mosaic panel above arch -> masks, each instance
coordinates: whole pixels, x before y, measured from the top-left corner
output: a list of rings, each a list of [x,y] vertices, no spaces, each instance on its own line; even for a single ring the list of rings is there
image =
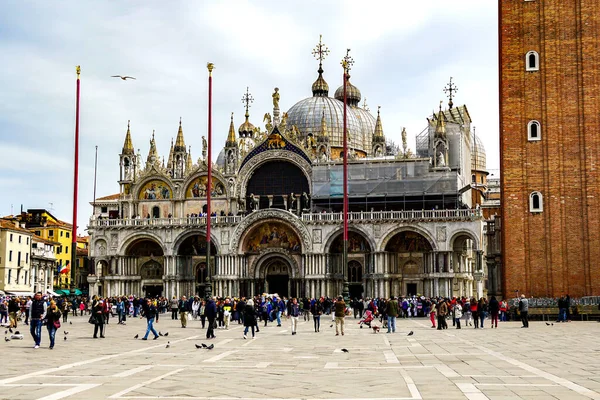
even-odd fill
[[[386,245],[385,250],[386,251],[398,253],[412,253],[410,252],[419,253],[428,252],[432,251],[432,247],[429,241],[422,235],[416,232],[410,231],[402,231],[393,236]]]
[[[301,243],[298,234],[290,227],[286,224],[276,221],[266,221],[253,227],[246,236],[243,245],[243,251],[249,253],[258,253],[266,249],[277,248],[285,249],[291,253],[299,253],[301,250]]]
[[[139,200],[162,200],[171,199],[173,195],[172,191],[169,185],[164,181],[155,179],[147,182],[143,185],[139,192],[138,197]]]
[[[203,175],[196,178],[190,183],[186,189],[185,196],[187,198],[205,198],[207,195],[208,179],[208,175]],[[226,188],[223,182],[217,178],[216,179],[213,175],[211,183],[212,188],[211,192],[211,196],[216,197],[222,197],[226,196]]]

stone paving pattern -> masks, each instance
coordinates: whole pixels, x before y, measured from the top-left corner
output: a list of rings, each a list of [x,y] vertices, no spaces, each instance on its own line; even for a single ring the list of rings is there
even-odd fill
[[[232,324],[229,330],[216,330],[217,339],[207,341],[198,321],[191,320],[185,330],[167,314],[156,325],[156,329],[170,334],[155,341],[133,340],[135,334],[144,335],[145,319],[129,319],[126,326],[117,325],[115,319],[107,326],[106,339],[92,339],[93,326],[87,323],[87,317],[70,317],[74,322],[62,326],[54,350],[48,350],[47,330],[43,330],[42,348],[35,350],[26,325],[18,327],[26,339],[0,343],[3,367],[0,371],[0,399],[7,399],[182,399],[222,399],[237,398],[260,399],[472,399],[600,399],[600,324],[596,322],[572,322],[548,326],[543,322],[532,322],[529,329],[521,329],[518,322],[502,322],[499,329],[479,329],[467,328],[442,331],[431,329],[426,319],[399,320],[396,334],[372,333],[371,328],[359,329],[354,318],[346,318],[346,336],[336,336],[329,316],[322,317],[321,333],[314,333],[313,322],[300,322],[297,336],[291,336],[287,320],[279,328],[272,324],[262,329],[255,340],[242,338],[242,325]],[[194,344],[215,343],[214,350],[196,349]],[[70,331],[64,342],[64,330]],[[406,336],[411,329],[415,335]]]

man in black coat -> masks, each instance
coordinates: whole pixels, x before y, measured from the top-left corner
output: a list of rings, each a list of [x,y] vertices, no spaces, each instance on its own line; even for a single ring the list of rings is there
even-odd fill
[[[212,339],[217,337],[214,334],[214,327],[215,321],[217,314],[217,309],[216,304],[213,298],[209,298],[206,304],[205,309],[205,315],[208,320],[208,326],[206,336],[207,339]]]

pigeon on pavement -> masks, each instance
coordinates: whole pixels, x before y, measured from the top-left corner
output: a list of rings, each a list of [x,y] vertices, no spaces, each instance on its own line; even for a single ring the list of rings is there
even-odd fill
[[[163,335],[166,337],[170,334],[167,332]]]
[[[68,331],[64,331],[64,334],[67,335],[70,333]]]
[[[68,340],[67,339],[66,335],[64,338],[64,341]]]
[[[205,344],[203,343],[201,344],[203,348],[207,348],[208,346]]]
[[[201,349],[203,347],[197,344],[195,344],[195,346],[197,349]]]
[[[139,334],[136,334],[134,337],[134,339],[138,339],[139,338]]]
[[[70,325],[72,325],[72,321],[69,321]]]
[[[164,336],[160,330],[159,332],[159,336]]]
[[[415,333],[413,331],[410,331],[407,336],[411,336]]]
[[[206,348],[209,350],[212,350],[214,348],[214,344],[212,344]]]
[[[345,353],[349,353],[349,350],[348,350],[344,348],[342,348],[341,351]]]
[[[166,347],[166,348],[170,348],[170,342],[167,342]]]

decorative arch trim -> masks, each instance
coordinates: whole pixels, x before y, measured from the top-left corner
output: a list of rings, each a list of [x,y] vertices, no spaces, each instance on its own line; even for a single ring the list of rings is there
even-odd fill
[[[449,245],[449,249],[453,249],[454,247],[454,243],[457,238],[461,236],[466,236],[473,240],[474,246],[473,250],[481,250],[479,238],[478,237],[474,232],[467,230],[462,229],[453,233],[450,238]]]
[[[160,237],[150,232],[145,232],[143,233],[133,234],[123,241],[119,247],[117,253],[119,255],[125,255],[125,252],[130,245],[136,241],[145,239],[146,240],[150,240],[154,241],[162,248],[163,252],[163,256],[171,255],[169,254],[168,249],[162,241]]]
[[[206,237],[206,230],[199,228],[195,228],[193,229],[189,229],[178,235],[173,242],[173,254],[177,255],[180,247],[185,240],[195,235],[202,235]],[[218,252],[214,255],[221,255],[222,251],[220,244],[216,236],[211,232],[211,242],[215,247]]]
[[[408,231],[414,232],[419,234],[423,236],[429,243],[433,251],[437,251],[437,246],[435,241],[431,234],[421,228],[414,226],[401,226],[403,227],[394,228],[386,233],[378,248],[380,251],[384,252],[387,245],[390,240],[397,234]]]
[[[297,216],[287,211],[276,209],[267,209],[255,211],[245,218],[242,221],[235,229],[231,236],[233,238],[230,245],[230,249],[237,254],[241,254],[244,250],[240,247],[244,241],[246,236],[257,223],[271,219],[286,223],[294,229],[300,239],[303,253],[312,251],[312,237],[305,226],[302,223]]]
[[[288,252],[282,249],[270,249],[263,254],[256,258],[250,266],[249,275],[254,277],[256,279],[265,279],[265,269],[268,265],[267,261],[274,258],[281,258],[285,260],[288,264],[290,266],[291,278],[294,279],[298,278],[300,276],[300,272],[298,264],[294,258],[290,256]]]
[[[241,168],[239,172],[240,179],[239,186],[239,190],[240,198],[245,198],[247,186],[250,179],[256,170],[265,163],[270,161],[281,160],[289,162],[298,167],[304,174],[307,180],[309,188],[312,187],[312,183],[311,179],[312,175],[312,166],[306,159],[295,153],[287,150],[271,150],[257,154],[251,158]]]
[[[369,244],[371,248],[371,252],[375,252],[377,248],[376,244],[373,240],[371,235],[362,228],[357,226],[353,226],[348,228],[349,232],[353,232],[358,234],[362,236]],[[336,238],[341,234],[343,234],[343,228],[341,228],[336,230],[329,234],[325,241],[324,250],[327,255],[330,251],[331,246]]]

